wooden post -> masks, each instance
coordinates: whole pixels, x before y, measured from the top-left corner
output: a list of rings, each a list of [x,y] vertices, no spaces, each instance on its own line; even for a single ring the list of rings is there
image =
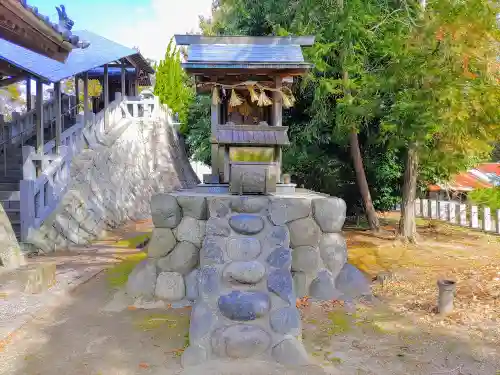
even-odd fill
[[[484,207],[483,205],[483,214],[482,229],[485,231],[490,231],[491,229],[491,212],[489,207]]]
[[[106,129],[110,126],[109,121],[109,115],[108,111],[109,101],[109,73],[108,66],[106,63],[104,66],[103,93],[104,97],[104,129]]]
[[[121,69],[121,91],[122,97],[125,97],[126,95],[126,75],[125,64],[126,63],[122,62]]]
[[[79,76],[77,75],[74,77],[75,81],[75,101],[76,99],[75,105],[76,107],[75,112],[75,116],[79,114],[80,99],[79,80]]]
[[[27,111],[30,111],[32,108],[32,98],[31,81],[31,77],[27,77],[29,78],[26,81],[26,105]]]
[[[218,144],[216,143],[212,143],[211,148],[211,153],[212,175],[212,179],[211,183],[219,183],[219,168],[218,161],[219,163],[218,152]],[[211,137],[214,142],[216,134],[217,125],[219,125],[219,105],[211,104]]]
[[[62,118],[61,95],[61,83],[57,81],[54,85],[54,89],[55,111],[55,143],[56,153],[59,154],[60,152],[61,141],[62,125]]]
[[[83,98],[84,104],[83,102],[84,110],[84,127],[88,126],[87,125],[87,121],[89,120],[89,104],[88,85],[88,72],[85,72],[84,75],[83,80],[84,86],[83,91],[84,89],[84,100]]]
[[[273,91],[272,119],[272,126],[282,126],[282,98],[280,92]],[[278,183],[281,182],[281,178],[282,154],[282,149],[279,145],[275,147],[275,161],[277,164],[276,176],[276,180]],[[282,78],[279,76],[275,76],[275,89],[282,89]]]
[[[40,78],[36,83],[36,137],[36,151],[38,155],[43,155],[44,151],[44,135],[43,96],[43,84]],[[41,162],[37,162],[37,177],[41,172],[43,170],[43,166]]]

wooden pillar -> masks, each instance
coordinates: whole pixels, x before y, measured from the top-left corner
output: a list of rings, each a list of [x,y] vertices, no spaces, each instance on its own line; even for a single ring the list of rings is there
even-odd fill
[[[27,111],[30,111],[32,108],[32,98],[31,81],[31,77],[27,77],[29,78],[26,81],[26,103]]]
[[[89,121],[89,104],[88,85],[88,72],[85,72],[83,77],[84,89],[83,87],[84,93],[83,103],[84,109],[84,128],[87,124],[88,119]]]
[[[109,100],[109,74],[108,65],[106,64],[105,63],[104,68],[103,86],[104,102],[104,129],[108,128],[109,126],[109,116],[108,112]]]
[[[217,125],[219,125],[219,105],[211,104],[211,137],[212,141],[211,150],[212,177],[211,183],[219,183],[219,145],[213,140],[215,140]]]
[[[273,91],[273,95],[272,116],[272,126],[282,126],[282,98],[280,92]],[[279,145],[275,147],[275,161],[277,164],[276,178],[277,182],[281,182],[281,172],[282,160],[282,146]],[[282,78],[278,75],[275,79],[275,89],[282,89]]]
[[[77,74],[74,78],[75,82],[75,109],[75,116],[79,114],[80,98],[79,81],[79,77]]]
[[[60,152],[61,141],[62,125],[62,113],[61,90],[61,84],[62,83],[58,82],[54,84],[54,89],[55,111],[55,141],[56,153],[59,154]]]
[[[125,64],[126,63],[122,62],[121,69],[121,89],[122,97],[125,97],[126,95],[126,75]]]
[[[137,79],[136,79],[134,83],[134,95],[137,96],[139,95],[139,83]]]
[[[44,143],[44,129],[43,106],[43,84],[41,79],[37,79],[36,84],[36,153],[39,155],[43,155]],[[37,162],[36,171],[37,169],[37,177],[41,172],[43,167],[41,162]]]

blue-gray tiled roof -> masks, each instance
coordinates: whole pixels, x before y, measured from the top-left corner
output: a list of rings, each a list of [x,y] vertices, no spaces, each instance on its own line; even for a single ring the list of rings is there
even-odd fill
[[[89,48],[83,49],[73,49],[65,63],[62,63],[36,53],[2,39],[0,39],[0,59],[4,60],[17,67],[43,79],[52,82],[57,82],[61,80],[117,60],[134,55],[139,54],[136,50],[124,46],[88,31],[78,31],[74,33],[79,36],[81,40],[90,42]]]
[[[187,62],[190,63],[241,63],[293,63],[297,64],[304,63],[301,47],[298,45],[281,45],[247,44],[198,44],[189,46]]]

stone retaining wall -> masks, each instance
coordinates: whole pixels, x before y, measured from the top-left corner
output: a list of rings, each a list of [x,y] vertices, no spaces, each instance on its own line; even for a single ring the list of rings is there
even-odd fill
[[[346,244],[341,232],[345,217],[346,208],[343,200],[316,195],[287,197],[209,196],[186,192],[154,195],[150,203],[155,228],[147,249],[148,257],[130,275],[127,285],[127,293],[133,297],[145,299],[163,299],[173,302],[190,300],[195,302],[191,317],[190,345],[184,353],[182,360],[184,366],[198,364],[212,358],[250,358],[273,359],[285,365],[302,365],[308,363],[307,355],[300,341],[301,335],[300,317],[296,307],[296,298],[307,295],[316,300],[349,299],[370,294],[370,288],[358,270],[346,263],[347,253]]]
[[[57,208],[45,221],[39,230],[30,233],[26,243],[45,252],[69,248],[73,245],[84,245],[104,234],[106,230],[118,227],[129,220],[142,219],[150,216],[150,200],[153,194],[196,185],[198,181],[185,156],[181,152],[177,137],[171,126],[164,122],[122,120],[128,121],[102,141],[102,145],[84,151],[74,159],[71,168],[71,181],[68,191]]]

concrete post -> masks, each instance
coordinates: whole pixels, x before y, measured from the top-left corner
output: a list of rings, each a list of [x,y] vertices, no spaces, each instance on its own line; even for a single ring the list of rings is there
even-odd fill
[[[496,233],[499,234],[500,234],[500,209],[496,210]]]
[[[460,210],[459,215],[459,222],[460,226],[466,226],[467,224],[467,205],[465,204],[460,204],[459,209]]]
[[[426,199],[422,199],[422,217],[427,218],[429,217],[429,209],[428,200]]]
[[[437,201],[435,200],[431,200],[430,203],[430,218],[432,219],[436,219],[437,217]]]
[[[456,289],[456,282],[449,280],[438,280],[438,289],[439,293],[438,300],[438,313],[441,315],[446,315],[452,312],[454,307],[453,302]]]
[[[489,207],[483,207],[483,216],[482,229],[485,231],[490,231],[491,229],[491,211]]]
[[[478,207],[476,206],[471,206],[471,216],[470,227],[473,228],[479,228],[479,222],[478,211]]]
[[[449,222],[454,224],[457,222],[456,213],[456,204],[453,202],[449,202],[448,205],[448,220]]]
[[[62,126],[62,122],[61,99],[61,83],[57,81],[54,85],[55,115],[55,143],[56,153],[59,154],[60,152],[61,140]]]
[[[415,213],[416,217],[420,217],[421,215],[421,201],[418,197],[415,201]]]

